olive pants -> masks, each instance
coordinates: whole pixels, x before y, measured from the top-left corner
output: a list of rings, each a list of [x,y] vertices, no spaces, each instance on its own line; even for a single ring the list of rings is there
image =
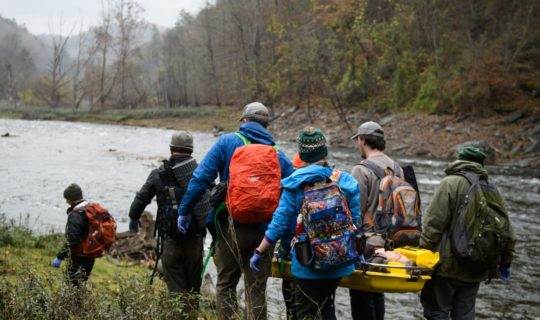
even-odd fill
[[[219,239],[216,247],[217,269],[217,297],[218,317],[221,319],[230,319],[237,318],[254,320],[257,319],[267,319],[266,294],[266,285],[267,279],[270,274],[272,247],[267,250],[259,265],[260,272],[253,271],[249,266],[249,260],[264,237],[264,231],[260,230],[255,226],[249,225],[232,225],[226,224],[220,224],[222,236]],[[236,289],[243,272],[244,276],[244,284],[246,296],[246,309],[243,315],[238,313],[238,305],[236,293]]]
[[[184,314],[183,318],[197,318],[200,288],[202,282],[201,277],[201,273],[203,262],[203,236],[195,236],[186,239],[178,240],[166,239],[164,245],[163,252],[161,257],[164,279],[171,297],[179,297],[183,307],[180,311]]]
[[[424,308],[424,318],[431,320],[443,320],[447,319],[460,320],[471,320],[475,319],[475,302],[479,287],[479,283],[469,283],[445,277],[433,276],[431,280],[427,281],[421,293],[421,302]]]

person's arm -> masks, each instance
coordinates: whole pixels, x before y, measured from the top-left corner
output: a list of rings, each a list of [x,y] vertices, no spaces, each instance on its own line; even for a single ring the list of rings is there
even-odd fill
[[[281,150],[278,150],[278,157],[280,165],[281,171],[281,179],[283,179],[289,176],[294,172],[294,167],[293,169],[292,163]]]
[[[189,183],[178,210],[180,216],[190,215],[193,208],[197,204],[204,193],[214,182],[217,177],[219,172],[223,172],[223,167],[225,164],[225,156],[222,152],[221,147],[224,143],[224,137],[221,137],[212,147],[195,170]]]
[[[339,184],[342,189],[346,195],[353,222],[354,224],[358,226],[360,222],[360,218],[362,214],[360,207],[361,190],[359,185],[355,178],[354,178],[346,172],[342,172],[339,179]]]
[[[155,179],[159,179],[158,175],[157,170],[153,170],[149,175],[146,181],[141,188],[137,193],[130,207],[129,216],[130,220],[139,220],[143,212],[146,207],[151,201],[157,192],[154,181]]]
[[[457,192],[451,188],[449,181],[458,177],[448,177],[443,179],[434,194],[428,208],[422,218],[422,232],[419,247],[433,250],[440,240],[443,233],[448,227],[451,221],[452,209],[454,206],[455,197],[454,193]]]
[[[284,189],[280,199],[278,207],[274,213],[272,220],[265,233],[265,235],[261,243],[257,249],[261,254],[265,252],[269,246],[273,244],[290,231],[291,225],[295,223],[296,215],[297,217],[296,201],[294,193],[287,189]]]
[[[511,266],[515,252],[516,234],[511,222],[509,218],[508,223],[509,221],[509,229],[510,237],[508,241],[508,242],[503,250],[500,262],[500,266],[503,268],[508,268]],[[504,208],[508,215],[508,213],[506,209],[506,203],[503,204]]]
[[[69,254],[71,250],[78,248],[82,242],[87,236],[88,230],[88,222],[85,216],[84,212],[73,212],[68,215],[68,219],[66,227],[66,243],[57,255],[58,259],[62,260]]]

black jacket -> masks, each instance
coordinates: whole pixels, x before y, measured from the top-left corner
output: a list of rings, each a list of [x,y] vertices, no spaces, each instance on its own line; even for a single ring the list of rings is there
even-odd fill
[[[162,182],[158,173],[162,167],[160,167],[151,171],[145,183],[137,193],[130,207],[129,216],[131,220],[139,220],[146,206],[150,203],[154,196],[157,196],[158,215],[167,204],[164,194],[165,185]],[[192,221],[188,230],[187,236],[191,236],[197,234],[205,234],[204,226],[201,231],[201,226]],[[171,166],[191,158],[191,156],[184,156],[174,155],[169,158]],[[179,199],[178,205],[182,199]]]
[[[66,243],[57,255],[57,258],[62,260],[70,254],[79,249],[82,242],[87,237],[89,228],[88,221],[84,211],[84,207],[88,202],[84,200],[67,209],[68,218],[65,229]]]

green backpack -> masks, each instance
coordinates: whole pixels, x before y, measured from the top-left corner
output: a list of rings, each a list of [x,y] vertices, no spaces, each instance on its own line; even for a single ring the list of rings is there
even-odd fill
[[[485,181],[480,182],[480,175],[472,172],[465,171],[454,174],[465,177],[469,181],[470,185],[464,201],[459,208],[456,224],[451,232],[451,246],[454,257],[472,271],[478,272],[495,271],[499,263],[504,250],[510,238],[510,224],[507,212],[502,197],[495,186]]]

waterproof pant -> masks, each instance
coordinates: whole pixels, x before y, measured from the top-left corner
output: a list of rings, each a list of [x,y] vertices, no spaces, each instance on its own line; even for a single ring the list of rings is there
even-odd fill
[[[71,255],[69,262],[69,265],[67,271],[67,275],[68,279],[72,284],[73,286],[78,287],[87,281],[90,275],[94,265],[95,259],[87,257],[75,255]]]
[[[471,320],[475,318],[475,302],[479,287],[479,283],[469,283],[445,277],[433,276],[431,280],[427,281],[421,293],[421,302],[424,308],[424,317],[429,320],[441,320],[445,319],[462,320]]]
[[[352,319],[355,320],[383,320],[385,312],[385,298],[383,293],[379,293],[367,292],[357,290],[349,289],[350,298]]]
[[[294,280],[287,279],[283,279],[282,284],[282,292],[286,308],[286,320],[297,320],[296,314],[295,297],[295,284]]]
[[[340,282],[341,278],[331,279],[303,279],[295,277],[295,291],[296,313],[297,319],[302,320],[310,320],[314,319],[321,320],[336,320],[334,302],[335,296],[335,292]]]
[[[262,259],[259,265],[260,272],[253,271],[249,266],[249,260],[264,237],[264,232],[251,225],[220,224],[222,237],[221,235],[216,246],[217,268],[217,297],[218,317],[221,319],[231,319],[235,317],[250,320],[267,318],[266,297],[266,283],[270,272],[273,247],[269,248]],[[244,314],[239,314],[236,292],[237,285],[243,272],[244,276],[244,282],[246,297],[246,309]]]
[[[203,237],[199,235],[180,240],[166,239],[164,245],[163,252],[161,257],[164,279],[171,297],[179,297],[184,307],[181,311],[183,315],[182,318],[197,318],[199,295],[201,284],[201,273],[203,262]]]

